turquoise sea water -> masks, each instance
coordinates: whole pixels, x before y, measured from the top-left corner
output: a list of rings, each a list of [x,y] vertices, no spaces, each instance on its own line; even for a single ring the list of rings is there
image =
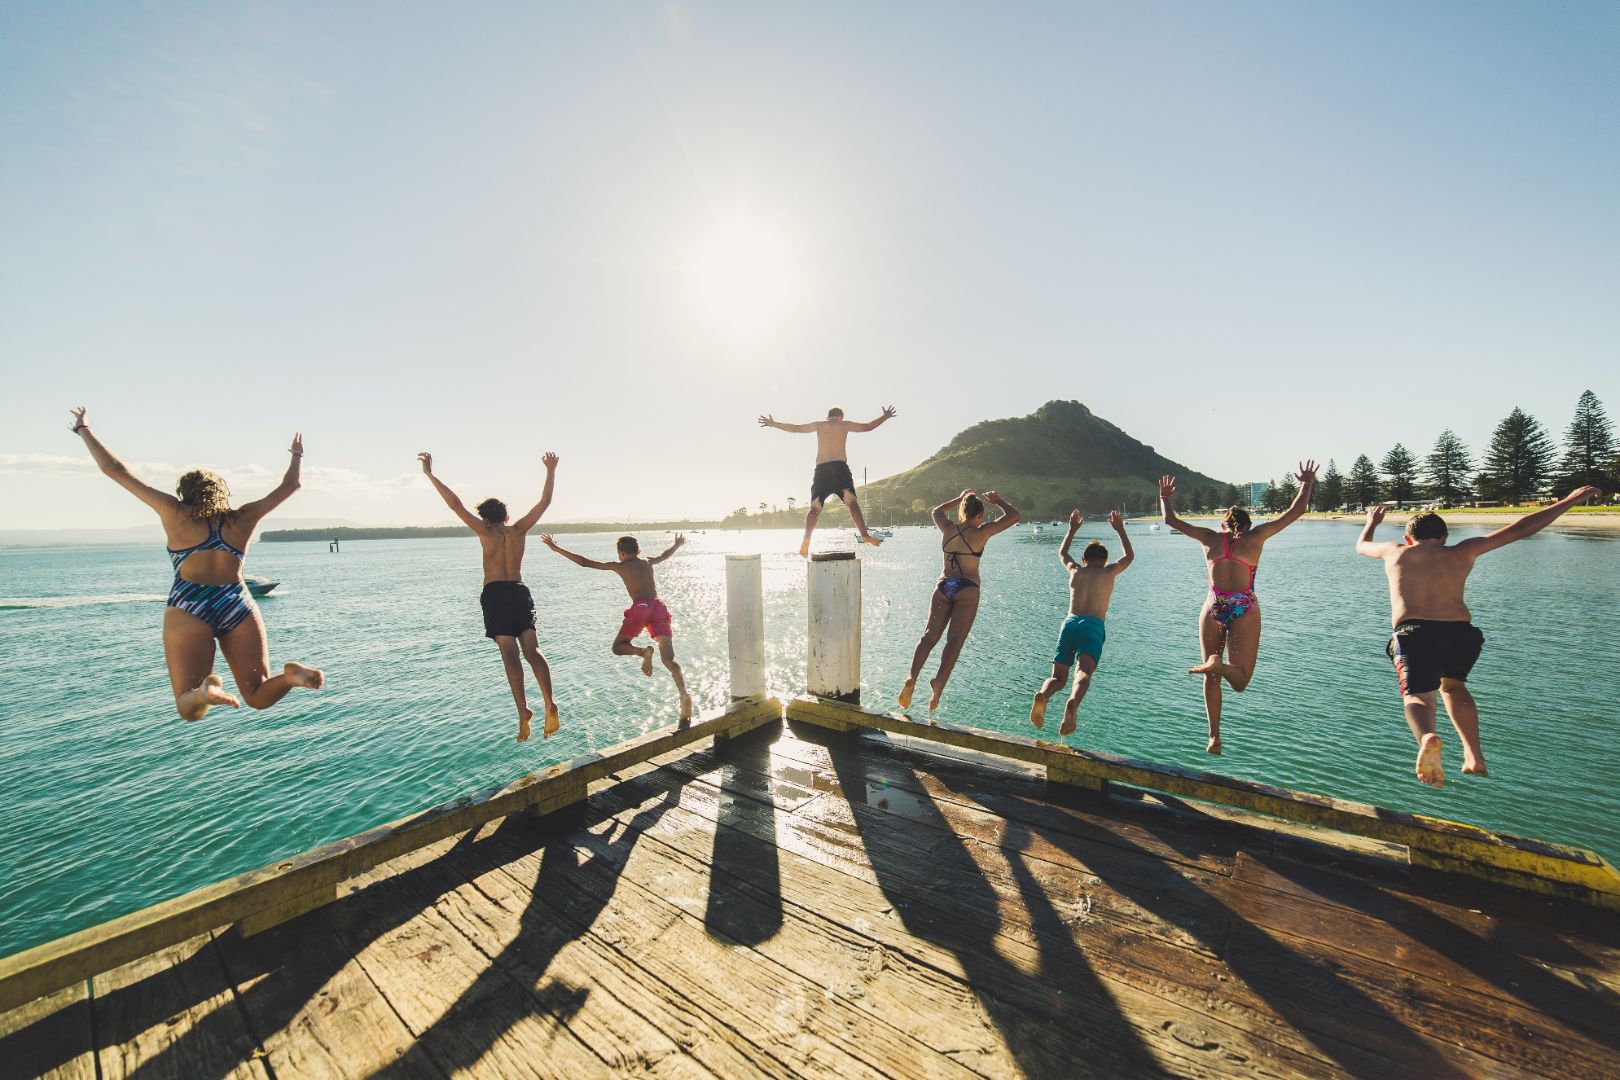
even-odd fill
[[[514,712],[494,646],[480,636],[478,545],[468,539],[354,542],[334,556],[323,543],[255,545],[247,570],[283,582],[263,603],[274,665],[292,659],[325,667],[326,690],[294,693],[268,712],[216,710],[196,725],[175,719],[163,664],[160,625],[169,564],[160,548],[0,550],[0,954],[5,954],[674,721],[676,699],[661,667],[650,681],[607,649],[627,601],[614,575],[580,569],[533,544],[526,573],[539,605],[540,639],[557,681],[564,730],[553,740],[516,745]],[[1257,675],[1245,695],[1227,694],[1223,758],[1206,756],[1199,682],[1183,673],[1197,658],[1196,620],[1206,581],[1198,547],[1181,536],[1131,525],[1139,559],[1116,589],[1103,662],[1083,710],[1078,745],[1432,814],[1620,855],[1620,710],[1615,701],[1620,660],[1620,540],[1552,531],[1488,556],[1475,570],[1469,600],[1488,645],[1470,683],[1480,701],[1489,779],[1462,778],[1456,739],[1446,726],[1449,786],[1433,792],[1411,779],[1413,749],[1383,646],[1388,633],[1387,589],[1379,565],[1352,555],[1355,525],[1304,522],[1269,544],[1258,575],[1265,625]],[[1055,544],[1032,542],[1012,532],[991,543],[979,617],[938,716],[944,721],[1026,734],[1029,698],[1047,672],[1067,596]],[[763,551],[770,686],[786,693],[803,688],[804,564],[793,555],[796,533],[698,534],[658,575],[675,620],[675,644],[699,709],[718,708],[727,698],[723,553]],[[923,622],[940,561],[933,531],[903,528],[882,549],[864,551],[863,697],[869,705],[892,703]],[[595,558],[611,558],[612,536],[568,536],[566,544]],[[646,534],[643,548],[660,551],[669,534]]]

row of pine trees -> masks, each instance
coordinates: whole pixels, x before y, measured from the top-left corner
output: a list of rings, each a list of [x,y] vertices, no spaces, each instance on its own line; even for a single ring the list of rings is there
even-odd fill
[[[1620,458],[1611,423],[1596,395],[1588,389],[1581,395],[1559,451],[1543,426],[1517,406],[1498,424],[1482,459],[1476,460],[1467,445],[1449,429],[1440,434],[1430,452],[1421,460],[1399,442],[1376,464],[1367,453],[1359,456],[1344,475],[1331,460],[1321,475],[1313,502],[1318,508],[1363,507],[1380,501],[1404,504],[1419,501],[1445,507],[1462,505],[1476,500],[1511,505],[1523,504],[1547,492],[1558,498],[1580,486],[1593,484],[1610,493],[1620,490]],[[1268,484],[1261,505],[1266,511],[1279,512],[1291,503],[1299,488],[1291,475]]]

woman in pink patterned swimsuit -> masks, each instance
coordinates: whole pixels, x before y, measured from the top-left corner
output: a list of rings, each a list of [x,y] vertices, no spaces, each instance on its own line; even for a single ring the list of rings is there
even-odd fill
[[[1200,614],[1199,632],[1202,662],[1188,671],[1202,676],[1209,735],[1207,749],[1212,755],[1221,753],[1220,723],[1222,703],[1221,679],[1241,693],[1251,680],[1256,664],[1261,631],[1260,607],[1254,589],[1257,566],[1265,541],[1299,518],[1308,509],[1315,480],[1316,462],[1303,461],[1295,475],[1301,486],[1291,506],[1277,519],[1252,528],[1247,510],[1235,505],[1227,511],[1219,531],[1191,525],[1176,516],[1170,504],[1175,491],[1175,477],[1161,477],[1160,492],[1164,523],[1204,545],[1211,587]]]

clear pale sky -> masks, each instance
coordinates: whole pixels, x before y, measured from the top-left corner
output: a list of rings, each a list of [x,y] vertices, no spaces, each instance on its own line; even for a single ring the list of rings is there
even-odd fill
[[[414,469],[421,448],[464,496],[533,500],[547,448],[563,456],[553,517],[573,519],[707,515],[808,494],[812,440],[756,428],[758,413],[805,421],[837,403],[862,420],[892,401],[900,417],[851,443],[852,466],[876,478],[912,466],[969,424],[1073,397],[1176,460],[1234,482],[1276,476],[1298,456],[1380,456],[1398,439],[1421,454],[1448,425],[1478,452],[1496,421],[1519,404],[1559,435],[1585,388],[1620,416],[1620,8],[1604,3],[720,4],[606,2],[598,4],[4,4],[0,23],[0,528],[114,527],[149,522],[149,512],[97,474],[63,424],[81,401],[108,445],[155,482],[197,462],[226,469],[244,499],[272,485],[293,430],[305,432],[309,483],[284,514],[383,523],[439,523],[448,515]]]

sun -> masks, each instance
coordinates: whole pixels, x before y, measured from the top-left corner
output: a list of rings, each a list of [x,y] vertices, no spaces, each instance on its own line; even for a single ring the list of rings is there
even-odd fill
[[[710,329],[741,342],[748,342],[781,328],[799,304],[803,290],[798,248],[782,225],[741,214],[715,223],[694,245],[688,267],[688,279],[695,313]]]

